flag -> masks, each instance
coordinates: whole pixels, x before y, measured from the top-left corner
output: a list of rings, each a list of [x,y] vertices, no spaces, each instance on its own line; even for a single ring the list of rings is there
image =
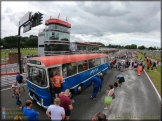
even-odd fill
[[[60,14],[59,12],[58,18],[59,20]]]

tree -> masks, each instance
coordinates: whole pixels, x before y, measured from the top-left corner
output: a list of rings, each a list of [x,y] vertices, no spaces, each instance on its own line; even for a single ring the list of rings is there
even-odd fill
[[[21,48],[30,47],[38,47],[38,37],[34,35],[30,35],[30,39],[29,37],[21,37],[20,40],[20,46]],[[16,36],[9,36],[7,37],[3,37],[5,38],[1,39],[0,44],[3,45],[4,50],[5,49],[9,49],[17,47],[16,48],[18,47],[18,37]]]
[[[143,44],[142,46],[138,46],[138,49],[142,50],[146,49],[146,48]]]
[[[154,50],[154,48],[150,46],[148,49],[150,50]]]

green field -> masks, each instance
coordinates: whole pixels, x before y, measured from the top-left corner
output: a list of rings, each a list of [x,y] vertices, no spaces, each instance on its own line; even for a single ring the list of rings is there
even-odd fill
[[[161,52],[159,51],[152,51],[142,50],[138,50],[139,52],[146,53],[147,56],[153,57],[153,59],[158,60],[162,62],[161,57]]]
[[[159,93],[161,96],[161,66],[158,66],[158,69],[156,71],[149,69],[151,70],[147,70],[147,65],[145,65],[145,70],[148,75],[152,81]],[[142,59],[144,59],[144,58],[143,54],[142,54],[138,52],[137,51],[138,57],[139,60],[142,56]]]
[[[28,49],[20,49],[20,51],[22,55],[23,58],[23,56],[32,55],[33,54],[34,55],[38,55],[38,49],[36,48],[32,48],[34,49],[30,48]],[[9,53],[18,53],[18,50],[16,49],[13,49],[9,50],[1,50],[1,59],[4,59],[6,55],[6,58],[8,58]]]

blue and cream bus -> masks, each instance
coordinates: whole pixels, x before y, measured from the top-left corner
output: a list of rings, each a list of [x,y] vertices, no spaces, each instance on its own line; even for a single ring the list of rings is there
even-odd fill
[[[77,94],[79,93],[85,88],[91,84],[91,79],[102,71],[103,75],[104,74],[108,71],[109,64],[108,59],[108,55],[106,54],[98,54],[94,53],[96,54],[77,54],[63,55],[49,56],[45,56],[29,58],[27,61],[27,86],[29,93],[29,95],[31,99],[36,101],[38,105],[39,105],[46,109],[50,105],[53,103],[53,99],[55,94],[53,94],[52,84],[50,79],[51,79],[56,71],[64,78],[64,82],[62,84],[62,91],[65,91],[66,89],[70,89],[70,94]]]

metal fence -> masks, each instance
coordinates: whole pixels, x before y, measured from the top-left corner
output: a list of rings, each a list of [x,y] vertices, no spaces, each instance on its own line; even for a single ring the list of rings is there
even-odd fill
[[[11,86],[11,85],[16,83],[16,75],[8,75],[4,76],[1,76],[1,83],[0,87],[3,88],[1,87]],[[23,77],[24,81],[26,80],[27,75],[28,74],[24,73],[20,75],[24,76]]]

